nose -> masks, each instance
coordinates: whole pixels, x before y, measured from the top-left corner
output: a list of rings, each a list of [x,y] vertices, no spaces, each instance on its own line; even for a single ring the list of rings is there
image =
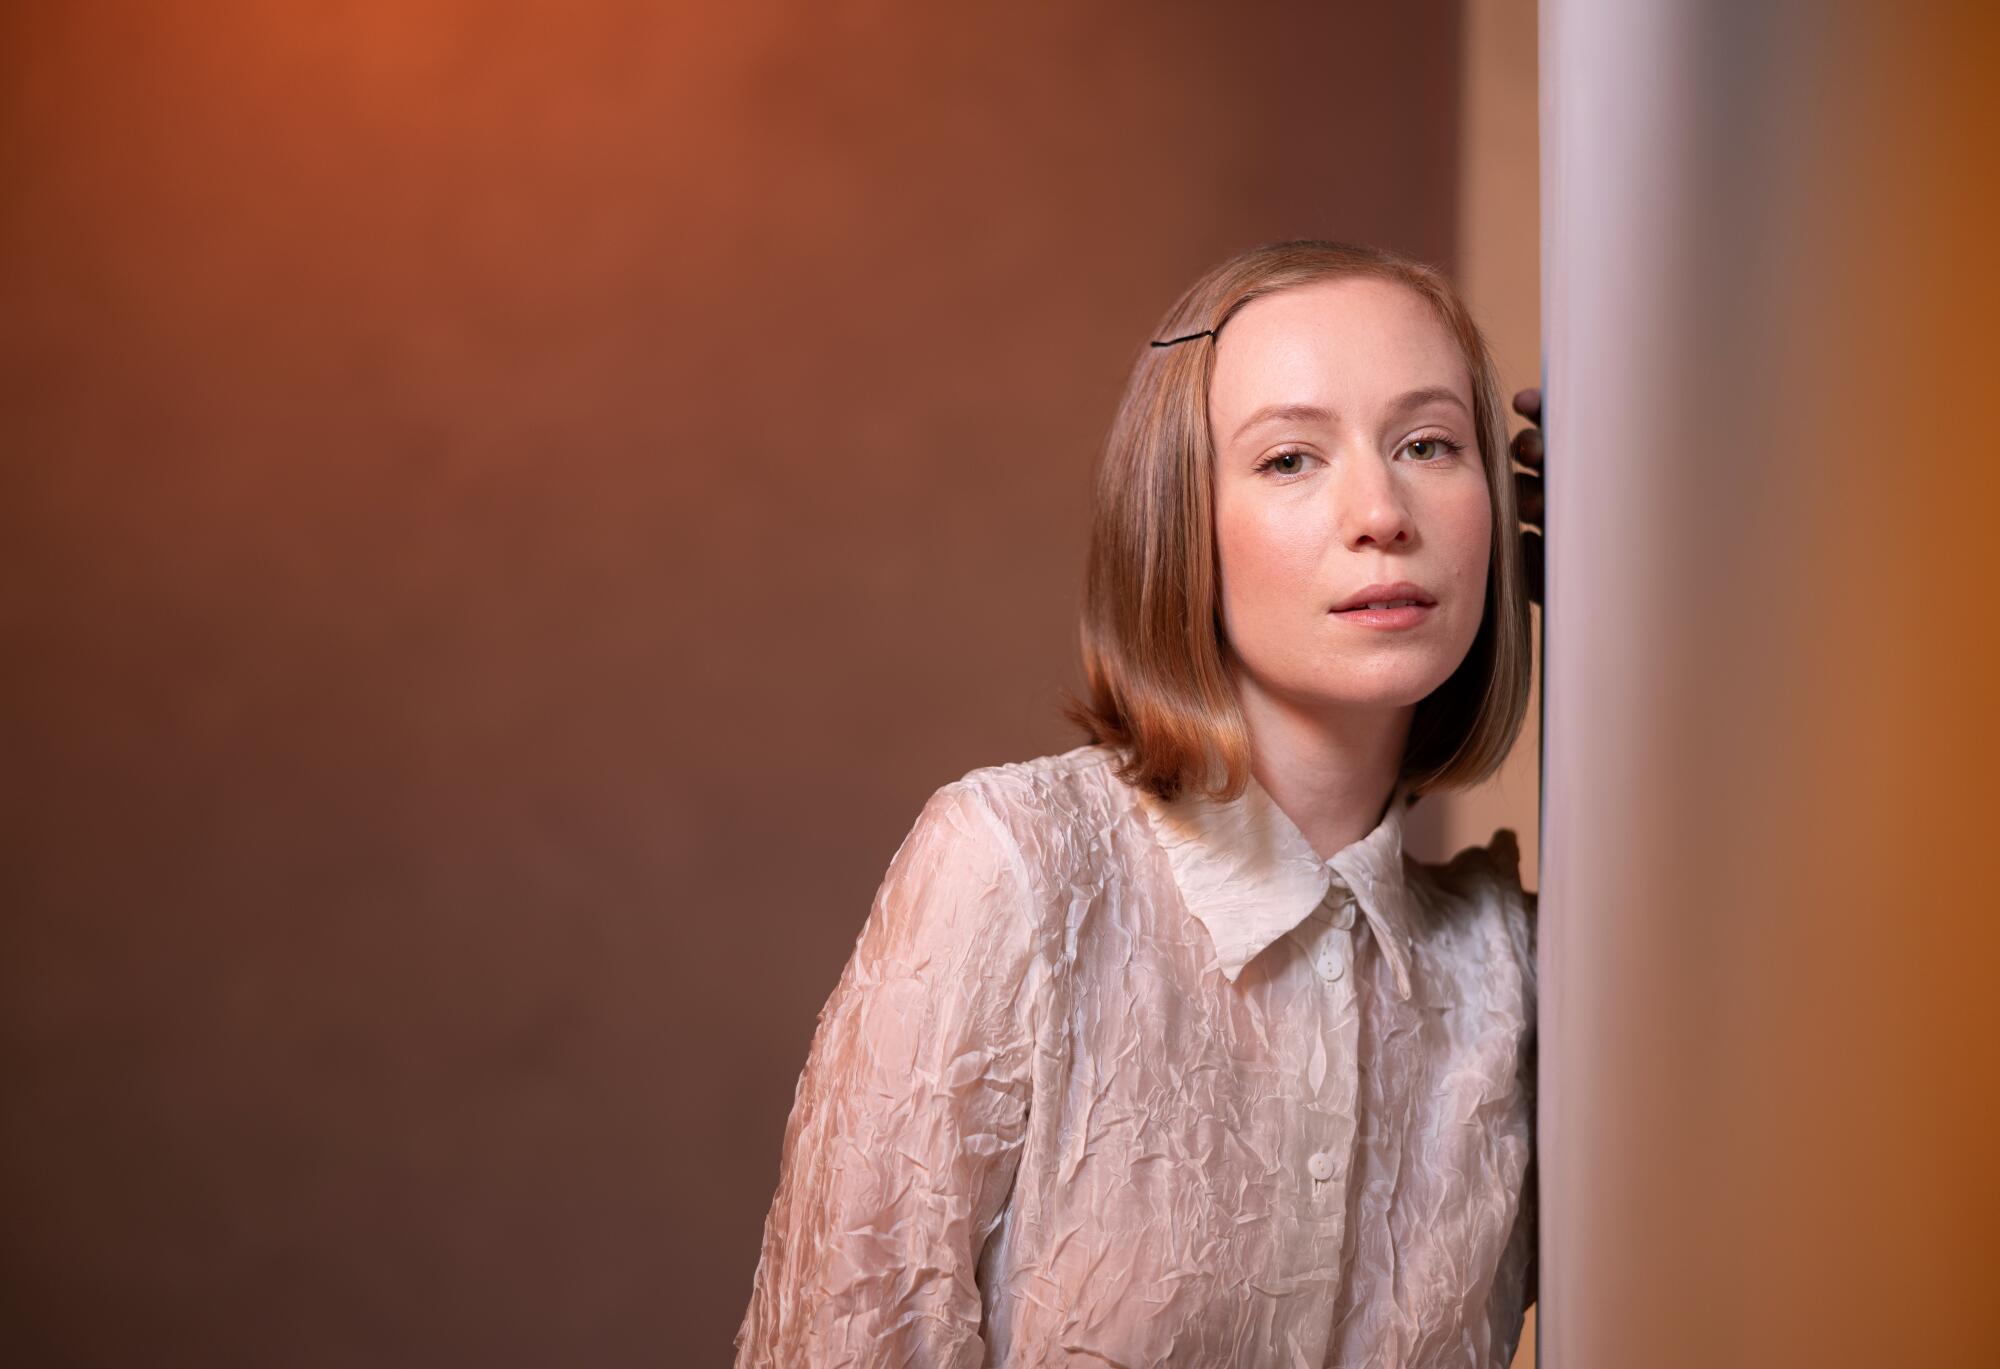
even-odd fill
[[[1414,538],[1414,526],[1404,491],[1388,464],[1377,458],[1359,458],[1342,463],[1341,478],[1329,483],[1336,500],[1343,542],[1350,547],[1405,545]]]

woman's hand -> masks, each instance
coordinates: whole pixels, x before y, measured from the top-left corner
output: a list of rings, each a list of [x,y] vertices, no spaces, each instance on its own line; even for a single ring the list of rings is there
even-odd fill
[[[1542,473],[1545,459],[1544,437],[1540,427],[1542,396],[1540,388],[1529,388],[1517,392],[1511,401],[1514,411],[1528,419],[1531,425],[1514,436],[1510,445],[1512,460],[1531,468],[1527,471],[1514,471],[1519,519],[1528,526],[1521,533],[1524,564],[1529,596],[1532,602],[1543,605],[1544,583],[1544,501]]]

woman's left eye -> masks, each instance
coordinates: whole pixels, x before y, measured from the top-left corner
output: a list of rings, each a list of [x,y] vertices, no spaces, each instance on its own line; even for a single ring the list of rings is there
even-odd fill
[[[1423,448],[1424,452],[1415,457],[1420,465],[1438,462],[1462,450],[1462,445],[1441,434],[1434,434],[1412,440],[1405,444],[1405,449],[1416,453],[1416,449]]]

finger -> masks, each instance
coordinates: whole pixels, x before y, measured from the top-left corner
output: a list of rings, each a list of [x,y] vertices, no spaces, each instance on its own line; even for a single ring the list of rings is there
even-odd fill
[[[1545,505],[1544,500],[1544,483],[1539,476],[1523,472],[1515,472],[1514,477],[1517,499],[1517,510],[1520,521],[1540,527],[1544,526]]]
[[[1538,388],[1525,388],[1515,393],[1512,399],[1512,406],[1515,412],[1535,423],[1540,424],[1542,407],[1542,391]]]
[[[1545,584],[1545,543],[1541,534],[1525,530],[1522,534],[1522,553],[1524,576],[1529,597],[1532,603],[1545,606],[1544,592]]]
[[[1510,442],[1510,451],[1514,460],[1538,470],[1544,469],[1545,440],[1540,428],[1523,428]]]

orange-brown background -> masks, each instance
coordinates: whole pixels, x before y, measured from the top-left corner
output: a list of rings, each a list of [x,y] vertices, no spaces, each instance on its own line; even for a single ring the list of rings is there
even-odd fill
[[[928,791],[971,767],[1074,745],[1053,704],[1074,674],[1072,624],[1091,464],[1131,356],[1175,291],[1222,254],[1274,236],[1339,235],[1459,264],[1462,33],[1456,4],[998,7],[978,15],[930,5],[271,3],[9,8],[0,20],[0,321],[4,918],[0,965],[0,1358],[17,1365],[717,1363],[741,1312],[790,1096],[812,1026],[888,858]]]

